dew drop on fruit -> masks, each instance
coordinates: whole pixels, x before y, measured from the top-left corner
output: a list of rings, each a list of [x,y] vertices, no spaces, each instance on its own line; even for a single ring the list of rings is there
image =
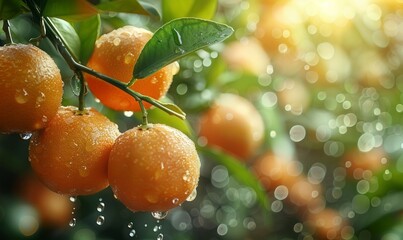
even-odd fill
[[[174,198],[172,201],[173,204],[176,205],[179,203],[179,199],[178,198]]]
[[[24,104],[28,102],[28,92],[24,89],[20,90],[16,90],[15,97],[15,101],[20,104]]]
[[[119,46],[120,42],[121,42],[120,38],[115,38],[113,41],[113,45],[118,46]]]
[[[158,220],[162,220],[163,219],[167,216],[168,212],[167,212],[155,211],[157,212],[153,212],[151,213],[154,218]]]
[[[180,66],[178,62],[176,61],[171,64],[172,68],[172,75],[176,75],[179,71],[180,70]]]
[[[197,192],[196,187],[192,192],[187,198],[186,201],[190,201],[189,202],[194,200],[195,199],[197,195]]]
[[[20,134],[20,138],[24,140],[28,140],[32,137],[32,133],[28,132],[26,133],[22,133]]]
[[[72,218],[69,223],[70,228],[71,227],[74,227],[76,224],[76,218]]]
[[[100,226],[104,224],[105,220],[104,216],[102,215],[98,216],[98,217],[96,221],[96,224]]]
[[[127,53],[129,54],[126,54],[124,58],[124,62],[125,64],[129,64],[133,62],[135,57],[132,53]]]

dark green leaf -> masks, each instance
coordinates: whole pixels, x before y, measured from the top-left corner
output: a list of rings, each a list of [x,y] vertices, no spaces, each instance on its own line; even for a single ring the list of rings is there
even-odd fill
[[[252,189],[256,192],[259,203],[264,209],[268,209],[268,205],[269,201],[267,194],[259,181],[254,174],[253,175],[246,165],[242,164],[239,160],[231,156],[224,153],[224,152],[209,148],[203,147],[198,149],[201,153],[210,159],[215,161],[219,164],[225,166],[235,179],[246,186],[250,187]]]
[[[178,118],[178,117],[171,115],[168,114],[162,110],[158,108],[154,108],[147,110],[148,114],[148,119],[150,123],[161,123],[175,128],[181,131],[188,136],[191,137],[194,135],[191,128],[189,124],[186,120]],[[166,98],[163,99],[165,105],[170,104],[172,105],[170,106],[176,106],[171,103],[166,103],[167,101],[169,102],[170,100]],[[137,118],[141,119],[142,115],[140,112],[135,114]]]
[[[206,0],[202,1],[196,0],[178,0],[174,1],[168,0],[162,0],[162,9],[163,21],[166,22],[177,18],[188,17],[194,17],[206,19],[211,19],[215,14],[217,6],[217,0]]]
[[[140,79],[148,76],[155,72],[159,69],[168,64],[173,62],[186,55],[204,47],[210,45],[223,41],[233,33],[233,29],[227,25],[211,21],[194,18],[180,18],[169,22],[157,30],[151,39],[147,43],[143,49],[135,65],[133,74],[134,78]]]
[[[98,5],[96,5],[97,8],[104,11],[115,12],[119,12],[132,13],[137,14],[148,15],[148,12],[135,0],[111,0],[113,1],[109,1],[103,2]]]
[[[85,0],[47,0],[45,8],[43,14],[44,16],[55,17],[61,18],[70,21],[77,21],[82,20],[89,17],[97,14],[98,12],[96,8]]]
[[[161,18],[162,13],[161,15],[162,10],[161,9],[161,5],[160,0],[151,1],[139,0],[138,1],[147,12],[152,15]]]
[[[10,19],[22,12],[22,8],[23,2],[20,0],[0,0],[0,20],[6,19]]]
[[[100,16],[99,15],[95,15],[95,16],[89,18],[85,20],[75,23],[74,22],[74,27],[80,39],[81,44],[80,53],[80,61],[84,64],[86,64],[92,53],[95,43],[96,39],[99,37],[101,24]]]
[[[79,59],[80,53],[80,39],[72,25],[66,21],[63,20],[58,18],[50,18],[51,21],[59,35],[69,51],[76,59]]]

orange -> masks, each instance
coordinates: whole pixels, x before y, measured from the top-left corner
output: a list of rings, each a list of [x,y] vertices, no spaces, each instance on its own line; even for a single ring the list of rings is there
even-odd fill
[[[128,208],[133,211],[142,211],[163,212],[175,207],[182,203],[194,192],[197,186],[200,173],[200,162],[193,142],[184,134],[178,130],[162,124],[154,124],[145,129],[141,127],[137,127],[129,130],[122,134],[116,141],[111,152],[109,162],[109,179],[110,185],[116,197]]]
[[[308,215],[306,222],[309,227],[313,230],[315,235],[318,239],[331,240],[342,239],[342,232],[348,228],[348,223],[343,219],[338,211],[328,208],[326,208],[318,213]]]
[[[263,141],[264,135],[264,124],[261,116],[253,104],[246,99],[240,96],[232,94],[221,94],[212,105],[209,110],[204,113],[200,118],[199,127],[200,130],[199,135],[206,140],[208,146],[219,148],[243,160],[245,160],[252,156],[258,149]]]
[[[152,33],[144,29],[131,26],[125,26],[103,35],[96,41],[95,47],[87,66],[99,72],[125,83],[128,83],[132,78],[134,66],[144,46],[152,36]],[[140,111],[139,105],[133,97],[112,85],[101,80],[89,74],[85,74],[85,78],[92,93],[105,105],[115,110],[124,111]],[[161,69],[155,73],[143,79],[138,79],[130,88],[135,91],[153,98],[158,99],[165,95],[171,85],[173,73],[178,70],[171,64]],[[148,109],[151,105],[145,102],[145,105]]]
[[[28,175],[23,178],[21,182],[21,186],[19,190],[22,198],[33,206],[38,212],[41,224],[49,226],[58,227],[66,227],[69,222],[71,218],[73,208],[73,204],[69,200],[68,196],[61,195],[54,192],[50,190],[44,185],[33,175]]]
[[[14,44],[0,47],[0,132],[4,133],[23,132],[29,132],[44,128],[47,124],[56,114],[61,103],[63,92],[63,84],[59,69],[51,57],[47,53],[32,45]]]
[[[76,195],[86,195],[95,193],[107,187],[108,185],[107,172],[108,160],[110,151],[115,140],[120,135],[117,125],[112,122],[94,109],[87,109],[82,115],[78,114],[78,110],[74,107],[61,107],[56,115],[49,123],[48,127],[34,134],[30,141],[29,152],[29,156],[32,168],[42,182],[52,190],[58,193],[75,196]]]
[[[364,178],[366,174],[370,174],[369,178],[374,175],[384,168],[384,164],[386,160],[386,154],[382,148],[375,148],[367,152],[362,152],[356,148],[348,151],[343,157],[342,162],[346,168],[347,176],[354,179],[360,179]]]
[[[267,152],[257,159],[252,165],[253,171],[257,177],[262,183],[266,190],[273,191],[278,185],[283,185],[290,188],[298,181],[300,177],[301,171],[298,166],[296,161],[293,161],[287,158],[278,156],[271,152]]]

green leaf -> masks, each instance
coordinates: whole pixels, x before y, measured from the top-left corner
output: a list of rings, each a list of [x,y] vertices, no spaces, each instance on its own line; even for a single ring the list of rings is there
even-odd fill
[[[23,2],[20,0],[0,0],[0,20],[7,19],[5,20],[10,19],[14,17],[22,12],[22,8]]]
[[[163,21],[166,22],[177,18],[188,17],[194,17],[207,19],[211,19],[215,14],[217,6],[217,0],[206,0],[202,1],[196,0],[178,0],[174,1],[170,0],[162,0],[162,9]]]
[[[160,0],[154,1],[138,0],[138,1],[147,12],[152,15],[155,16],[159,17],[161,20],[162,13]]]
[[[181,131],[185,134],[191,138],[192,138],[194,134],[191,128],[189,123],[185,119],[181,119],[175,116],[167,114],[167,113],[162,110],[158,108],[153,108],[148,110],[147,109],[148,117],[148,121],[151,123],[162,123],[177,129]],[[171,107],[174,106],[180,110],[181,111],[177,106],[171,103],[169,103],[170,100],[165,97],[163,100],[165,105],[165,106],[170,105]],[[137,112],[139,113],[135,113],[135,116],[141,120],[142,116],[141,112]]]
[[[100,34],[101,22],[100,15],[98,14],[85,20],[74,23],[74,27],[79,37],[81,45],[79,58],[82,63],[86,64],[91,55],[94,48],[95,42],[99,36]]]
[[[61,38],[61,39],[69,51],[73,56],[75,59],[79,59],[80,53],[80,39],[78,35],[72,25],[68,22],[58,18],[49,18],[58,34]]]
[[[98,12],[95,7],[85,0],[47,0],[43,13],[44,16],[55,17],[61,18],[70,21],[79,21],[97,14]]]
[[[141,5],[135,0],[113,0],[109,1],[106,1],[96,5],[97,8],[104,11],[115,12],[133,13],[136,14],[148,15],[148,12],[144,9],[142,5]]]
[[[144,47],[135,65],[133,73],[133,77],[139,79],[146,77],[157,71],[159,69],[168,64],[173,62],[186,55],[204,47],[223,41],[233,33],[233,29],[227,25],[211,21],[194,18],[180,18],[167,23],[157,30],[153,36]]]
[[[212,160],[216,161],[219,164],[225,166],[235,179],[240,183],[251,188],[256,192],[259,203],[264,209],[268,209],[268,205],[269,201],[268,196],[266,192],[262,186],[260,182],[253,173],[249,170],[245,164],[243,164],[237,159],[223,152],[218,150],[205,147],[201,147],[197,149],[205,156]]]

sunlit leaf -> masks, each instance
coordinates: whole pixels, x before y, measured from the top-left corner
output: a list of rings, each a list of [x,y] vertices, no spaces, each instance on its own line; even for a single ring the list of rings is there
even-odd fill
[[[87,63],[88,60],[92,53],[95,43],[96,39],[99,37],[101,24],[100,16],[99,15],[95,15],[95,16],[89,18],[82,21],[81,21],[74,23],[74,27],[80,39],[81,44],[80,53],[80,60],[83,64]]]
[[[63,20],[58,18],[50,18],[51,21],[62,40],[63,42],[76,59],[79,59],[80,53],[80,39],[78,35],[72,25],[66,21]]]
[[[194,18],[180,18],[169,22],[156,31],[152,38],[147,43],[143,49],[138,59],[134,68],[133,76],[138,79],[143,78],[153,73],[164,66],[188,54],[204,47],[210,45],[223,41],[233,33],[233,29],[227,25],[211,21]]]
[[[217,0],[206,0],[202,1],[196,0],[178,0],[174,1],[168,0],[162,0],[162,9],[163,21],[166,22],[177,18],[188,17],[194,17],[206,19],[211,19],[215,14],[217,6]]]
[[[0,0],[0,20],[6,19],[10,19],[22,12],[22,7],[21,7],[23,3],[21,0]]]
[[[158,108],[153,108],[148,110],[147,109],[148,115],[148,121],[151,123],[161,123],[175,128],[181,131],[190,137],[194,135],[190,126],[188,122],[184,119],[179,118],[175,116],[167,114],[167,113],[162,110]],[[172,106],[177,106],[166,102],[170,101],[166,98],[164,98],[163,101],[166,105],[170,104]],[[140,113],[135,113],[136,117],[140,118],[141,120],[142,114]]]
[[[47,0],[44,9],[43,14],[44,16],[55,17],[61,18],[70,21],[75,21],[82,20],[89,17],[97,14],[98,13],[97,9],[86,0]]]
[[[97,8],[104,11],[117,12],[133,13],[136,14],[148,15],[148,12],[135,0],[112,0],[110,1],[106,1],[96,5]]]
[[[225,166],[233,177],[240,183],[251,188],[256,192],[259,203],[263,208],[268,209],[268,205],[269,201],[267,194],[259,181],[252,172],[248,169],[246,165],[242,164],[239,160],[231,156],[224,153],[224,152],[206,147],[202,147],[197,150],[205,156],[221,165]]]

